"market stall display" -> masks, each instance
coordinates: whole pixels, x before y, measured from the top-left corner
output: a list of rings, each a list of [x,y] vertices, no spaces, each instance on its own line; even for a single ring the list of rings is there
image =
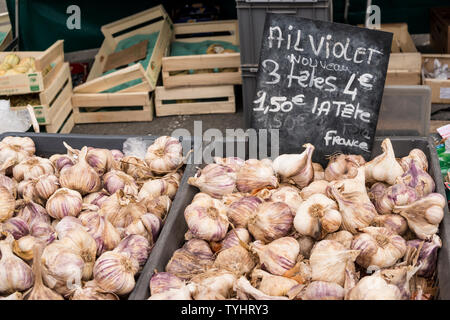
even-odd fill
[[[312,145],[308,145],[302,154],[281,156],[273,161],[265,160],[215,159],[216,163],[204,166],[201,170],[186,172],[190,177],[182,180],[194,186],[184,186],[172,210],[179,210],[178,216],[169,222],[161,237],[167,241],[164,251],[159,244],[154,250],[154,260],[146,266],[146,277],[152,280],[138,283],[132,299],[222,299],[231,297],[257,299],[318,299],[322,298],[349,299],[423,299],[436,298],[436,265],[439,282],[439,298],[446,299],[449,294],[445,276],[449,261],[445,253],[437,254],[439,247],[447,241],[446,228],[449,219],[439,167],[431,141],[425,138],[405,137],[381,140],[377,138],[374,152],[377,156],[367,163],[360,157],[342,155],[333,157],[325,169],[311,163]],[[367,282],[376,283],[379,290],[365,290]],[[203,209],[208,215],[198,215]],[[394,273],[400,277],[390,278]]]
[[[2,136],[0,147],[2,171],[0,193],[6,206],[1,210],[0,263],[2,269],[0,291],[2,297],[12,294],[16,297],[31,300],[49,299],[54,300],[70,299],[77,300],[114,300],[125,298],[134,288],[135,280],[147,260],[163,226],[183,174],[184,160],[180,140],[169,137],[151,137],[143,138],[150,142],[144,159],[122,154],[121,149],[126,137],[102,137],[75,135],[63,137],[59,135],[24,135],[18,136]],[[109,277],[112,271],[114,278]]]
[[[153,101],[150,96],[155,88],[161,69],[161,59],[168,48],[172,32],[172,23],[163,6],[155,7],[104,26],[102,28],[105,39],[87,79],[87,82],[75,88],[72,101],[74,108],[74,118],[76,123],[118,122],[149,121],[153,120]],[[128,67],[105,70],[105,66],[112,55],[125,51],[145,40],[149,40],[145,59],[127,63]]]

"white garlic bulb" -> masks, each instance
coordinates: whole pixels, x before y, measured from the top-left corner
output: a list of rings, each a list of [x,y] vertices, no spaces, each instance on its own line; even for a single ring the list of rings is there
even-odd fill
[[[251,275],[252,282],[258,282],[257,288],[262,292],[270,296],[287,296],[289,291],[295,286],[298,285],[298,282],[292,279],[286,277],[273,275],[269,273],[259,269],[254,269]]]
[[[145,161],[140,158],[133,156],[124,156],[120,161],[120,169],[127,174],[133,177],[137,181],[145,181],[153,178],[153,175],[150,169],[147,165]]]
[[[9,177],[0,173],[0,185],[1,187],[5,187],[11,194],[15,199],[17,196],[18,188],[18,184],[16,180]]]
[[[236,275],[244,275],[250,272],[255,266],[255,262],[249,251],[240,245],[237,246],[234,246],[224,250],[220,251],[215,260],[213,266],[219,269],[224,269],[229,271]]]
[[[85,231],[86,229],[85,228],[79,219],[71,216],[67,216],[58,221],[56,220],[53,221],[54,228],[58,235],[58,239],[62,239],[63,238],[71,231],[76,230],[80,230]]]
[[[378,273],[371,276],[364,277],[357,283],[355,287],[351,289],[348,295],[348,300],[401,300],[401,293],[397,286],[387,283]]]
[[[361,251],[356,260],[357,263],[367,269],[371,267],[384,268],[392,266],[405,255],[407,246],[406,245],[406,241],[400,236],[386,228],[378,227],[368,227],[362,229],[360,234],[356,235],[352,243],[351,249]]]
[[[373,225],[377,227],[383,227],[388,229],[395,233],[400,235],[404,235],[408,230],[408,225],[406,219],[401,216],[397,214],[383,214],[385,215],[380,215],[374,218]]]
[[[38,157],[33,157],[23,161],[16,165],[13,169],[13,175],[15,179],[19,182],[23,180],[35,179],[42,175],[54,174],[54,167],[51,161],[47,159]]]
[[[99,175],[102,175],[109,171],[114,165],[114,159],[113,155],[111,151],[107,149],[93,148],[88,148],[88,151],[86,155],[86,160],[89,165],[96,170]]]
[[[340,242],[333,240],[324,240],[317,242],[311,252],[310,259],[309,259],[312,272],[312,281],[320,281],[333,282],[343,286],[345,278],[345,271],[348,263],[353,263],[359,254],[360,250],[347,250]]]
[[[149,242],[145,237],[138,235],[133,234],[126,237],[121,241],[113,251],[120,253],[129,253],[134,260],[138,261],[140,269],[143,267],[147,260],[151,250],[151,247]]]
[[[237,172],[244,164],[246,162],[242,159],[237,157],[230,157],[226,158],[214,157],[214,162],[217,164],[229,166],[235,171]]]
[[[346,249],[350,249],[353,239],[353,234],[352,234],[349,232],[344,230],[340,230],[342,231],[335,232],[327,235],[324,239],[325,240],[334,240],[340,242]]]
[[[177,170],[183,163],[184,160],[182,152],[182,146],[179,140],[175,138],[167,136],[162,136],[157,138],[153,144],[148,148],[145,157],[145,161],[151,171],[157,174],[162,174]]]
[[[15,199],[11,194],[8,189],[4,187],[0,187],[0,222],[3,222],[9,219],[13,216],[16,203]]]
[[[285,154],[281,155],[274,160],[273,165],[276,174],[280,176],[283,182],[289,182],[295,184],[298,188],[303,188],[310,184],[314,177],[314,169],[312,163],[312,157],[315,147],[308,143],[302,146],[306,149],[302,154]]]
[[[33,258],[33,251],[34,245],[38,242],[37,238],[34,237],[30,235],[23,237],[15,241],[14,240],[13,248],[13,252],[19,257],[26,261],[31,261]]]
[[[286,297],[276,296],[272,296],[268,295],[257,289],[253,287],[246,277],[242,276],[235,282],[233,290],[237,292],[238,297],[242,299],[249,300],[249,296],[250,297],[256,300],[288,300],[288,298]]]
[[[81,211],[83,202],[81,194],[76,191],[65,188],[61,188],[56,191],[47,201],[46,206],[47,211],[50,216],[56,219],[61,219],[66,216],[70,216],[77,217]]]
[[[313,281],[306,287],[304,291],[301,295],[302,300],[343,300],[345,295],[345,291],[343,287],[336,283],[331,282],[319,281]]]
[[[295,214],[298,208],[301,204],[303,201],[298,189],[296,187],[288,185],[284,185],[272,192],[270,197],[270,201],[277,202],[283,202],[287,204],[290,208],[293,214]]]
[[[324,180],[317,180],[319,181],[314,181],[306,187],[301,190],[300,194],[303,199],[306,200],[311,196],[315,194],[320,194],[327,195],[327,190],[329,183],[328,181]]]
[[[108,292],[102,289],[97,285],[95,281],[91,281],[85,283],[83,287],[77,286],[72,296],[71,295],[71,300],[119,300],[119,298],[116,294]]]
[[[48,175],[43,175],[38,177],[34,182],[35,182],[34,186],[36,195],[43,203],[47,201],[54,192],[59,189],[59,181],[57,177],[55,175],[51,174],[46,174]]]
[[[216,198],[221,199],[222,197],[232,193],[236,188],[236,183],[237,175],[235,171],[231,167],[217,164],[210,164],[205,167],[197,172],[194,177],[190,177],[188,180],[188,183],[200,189],[200,191],[209,195]]]
[[[135,197],[130,195],[123,195],[124,192],[118,191],[107,199],[102,205],[100,212],[117,228],[125,228],[131,224],[134,221],[139,218],[146,213],[147,213],[147,209],[143,203],[137,202]]]
[[[305,202],[302,203],[298,209],[294,219],[294,226],[298,233],[304,236],[309,236],[316,239],[321,239],[329,233],[332,233],[338,230],[342,221],[341,215],[335,202],[322,194],[314,194],[308,198]]]
[[[191,279],[191,283],[196,285],[196,289],[192,296],[196,300],[211,300],[226,299],[230,297],[233,290],[233,285],[236,280],[235,275],[227,270],[223,270],[211,269],[204,273],[195,276]]]
[[[104,191],[94,192],[96,193],[91,193],[87,195],[83,198],[83,204],[94,205],[98,207],[99,208],[101,208],[102,205],[107,199],[110,195],[106,191],[102,190]]]
[[[256,241],[251,244],[251,250],[257,254],[261,264],[265,270],[275,275],[283,275],[287,271],[291,269],[295,266],[297,258],[299,254],[299,243],[293,237],[284,237],[275,240],[266,245],[265,245],[260,241]]]
[[[184,215],[189,229],[193,235],[197,238],[209,241],[219,241],[224,238],[228,230],[229,224],[226,212],[226,208],[220,201],[215,199],[204,193],[199,193],[194,198],[192,202],[185,210]]]
[[[147,211],[148,212],[153,214],[162,220],[165,220],[166,216],[168,213],[172,204],[171,198],[166,195],[162,195],[154,198],[149,199],[145,199],[140,202],[142,204],[146,207]]]
[[[103,181],[104,187],[110,194],[113,194],[119,190],[123,190],[124,194],[127,194],[137,196],[139,191],[139,187],[133,178],[127,174],[121,171],[117,170],[111,170],[102,177]]]
[[[365,161],[363,157],[359,155],[352,155],[338,154],[331,157],[325,172],[324,176],[327,181],[331,181],[343,179],[350,179],[354,178],[357,174],[357,169],[365,164]]]
[[[17,164],[34,155],[35,151],[35,145],[32,139],[28,137],[14,137],[8,136],[3,139],[0,143],[0,170],[5,170]]]
[[[250,235],[246,228],[237,228],[229,231],[221,243],[221,249],[224,250],[228,248],[230,248],[234,246],[241,245],[242,242],[246,244],[250,243]]]
[[[268,187],[273,187],[275,188],[279,186],[278,180],[272,167],[268,162],[263,160],[249,159],[244,164],[237,173],[236,181],[236,185],[237,189],[241,192],[247,193],[251,193],[252,191]]]
[[[239,198],[231,203],[228,207],[227,212],[227,216],[230,222],[237,228],[247,228],[248,222],[257,210],[258,206],[263,202],[260,198],[253,196],[244,196],[246,197]]]

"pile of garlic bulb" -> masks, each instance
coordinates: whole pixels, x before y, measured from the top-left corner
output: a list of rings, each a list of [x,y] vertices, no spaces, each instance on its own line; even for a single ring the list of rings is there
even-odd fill
[[[428,173],[428,160],[421,150],[413,149],[407,157],[396,159],[390,139],[382,141],[383,153],[367,163],[361,156],[340,154],[332,157],[325,169],[311,160],[315,147],[307,143],[302,154],[284,154],[273,160],[242,160],[237,158],[215,159],[215,163],[206,166],[189,179],[189,183],[201,190],[186,208],[184,214],[189,230],[185,235],[186,243],[175,252],[163,271],[155,273],[150,282],[150,299],[215,299],[298,300],[431,299],[434,291],[432,283],[437,263],[437,253],[442,244],[437,232],[444,213],[445,199],[435,191],[434,181]]]
[[[115,300],[126,297],[134,288],[136,276],[140,273],[157,239],[181,180],[184,161],[181,144],[177,139],[164,136],[157,139],[148,149],[145,159],[122,155],[121,151],[87,147],[77,150],[64,143],[68,153],[52,155],[49,159],[36,156],[35,144],[30,137],[5,137],[0,143],[0,270],[0,299],[57,300],[67,299],[78,300]]]

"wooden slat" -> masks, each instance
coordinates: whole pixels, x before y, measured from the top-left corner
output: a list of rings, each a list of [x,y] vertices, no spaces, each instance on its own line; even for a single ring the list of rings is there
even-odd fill
[[[135,45],[121,51],[112,53],[107,56],[107,60],[103,69],[103,72],[109,71],[109,70],[117,68],[146,58],[148,45],[149,41],[148,40],[144,40]]]
[[[173,76],[165,77],[163,76],[164,87],[170,89],[178,87],[188,87],[205,86],[231,84],[237,85],[242,83],[241,71],[235,72],[229,72],[209,73],[195,74],[189,75],[182,74]]]
[[[67,120],[65,124],[63,126],[59,131],[58,133],[63,134],[67,134],[71,132],[75,124],[74,119],[73,113]]]
[[[49,48],[40,55],[36,60],[36,70],[41,71],[48,66],[53,63],[58,64],[63,62],[64,60],[64,40],[58,40]]]
[[[199,55],[181,56],[177,56],[167,57],[163,58],[163,71],[175,71],[203,69],[224,68],[239,68],[240,64],[240,53],[227,53],[225,54],[207,54]]]
[[[133,93],[129,93],[93,94],[73,94],[72,99],[72,103],[74,107],[112,107],[133,106],[137,106],[148,105],[150,100],[148,93],[136,92],[137,93],[131,92]]]
[[[179,39],[175,36],[186,34],[197,34],[228,31],[232,34],[228,36],[219,36],[207,37],[207,39],[228,41],[236,45],[239,45],[238,28],[237,20],[223,20],[221,21],[202,22],[184,23],[174,24],[174,40],[186,42],[196,42],[206,40],[205,36],[194,37],[186,38],[181,38]]]
[[[50,109],[57,107],[56,108],[61,105],[68,99],[70,99],[73,93],[72,90],[72,83],[70,78],[69,80],[65,87],[64,88],[51,105],[50,106],[49,105]]]
[[[53,77],[54,78],[50,85],[45,88],[45,90],[40,93],[40,98],[41,104],[49,104],[53,100],[64,84],[71,76],[70,70],[69,63],[65,63],[60,66]]]
[[[55,133],[58,132],[68,115],[72,112],[72,107],[71,100],[69,97],[62,105],[54,106],[56,113],[55,111],[52,115],[51,124],[47,125],[46,128],[47,132],[51,133]]]
[[[180,115],[212,114],[235,113],[235,103],[227,101],[223,101],[219,102],[210,102],[188,103],[164,104],[155,105],[156,112],[156,116],[161,117],[163,116]]]
[[[223,97],[234,96],[234,87],[229,85],[223,86],[197,87],[186,87],[171,89],[166,89],[165,87],[159,86],[155,89],[155,99],[171,100],[190,99],[210,98]]]
[[[113,112],[115,111],[99,112],[79,112],[78,114],[74,114],[75,119],[75,123],[79,124],[86,123],[93,123],[116,122],[135,122],[152,121],[153,117],[151,111],[152,113],[151,107],[146,107],[142,110],[130,111],[121,111]]]

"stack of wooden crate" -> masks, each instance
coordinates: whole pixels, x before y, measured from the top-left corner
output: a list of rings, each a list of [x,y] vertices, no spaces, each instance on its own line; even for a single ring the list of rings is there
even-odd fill
[[[155,107],[157,116],[200,114],[223,113],[235,113],[235,102],[234,85],[241,84],[240,53],[231,53],[205,54],[177,56],[166,55],[162,60],[162,70],[163,86],[157,86],[155,93]],[[177,41],[189,43],[197,43],[207,40],[227,42],[235,46],[239,46],[238,24],[236,20],[199,22],[174,24],[172,42]]]
[[[26,100],[33,95],[32,99],[37,101],[32,105],[38,122],[47,133],[69,133],[72,129],[74,125],[72,114],[72,106],[71,102],[72,90],[72,82],[69,64],[64,62],[64,41],[59,40],[44,52],[0,52],[0,61],[12,53],[16,55],[21,59],[29,57],[35,57],[36,72],[26,74],[6,75],[0,77],[0,91],[1,99],[8,99],[12,101],[18,98]],[[11,109],[25,109],[27,105],[12,105]]]
[[[104,41],[96,57],[86,83],[74,88],[74,94],[72,99],[75,123],[122,122],[153,121],[153,101],[151,96],[156,86],[161,69],[161,59],[166,54],[172,34],[172,23],[163,6],[159,5],[150,9],[103,26],[101,30],[105,37]],[[158,33],[154,47],[146,71],[139,62],[121,69],[113,68],[115,71],[108,70],[107,63],[114,54],[119,43],[123,40],[139,35],[148,35]],[[123,84],[132,81],[139,83],[124,88]],[[122,89],[113,91],[117,86],[122,86]]]

